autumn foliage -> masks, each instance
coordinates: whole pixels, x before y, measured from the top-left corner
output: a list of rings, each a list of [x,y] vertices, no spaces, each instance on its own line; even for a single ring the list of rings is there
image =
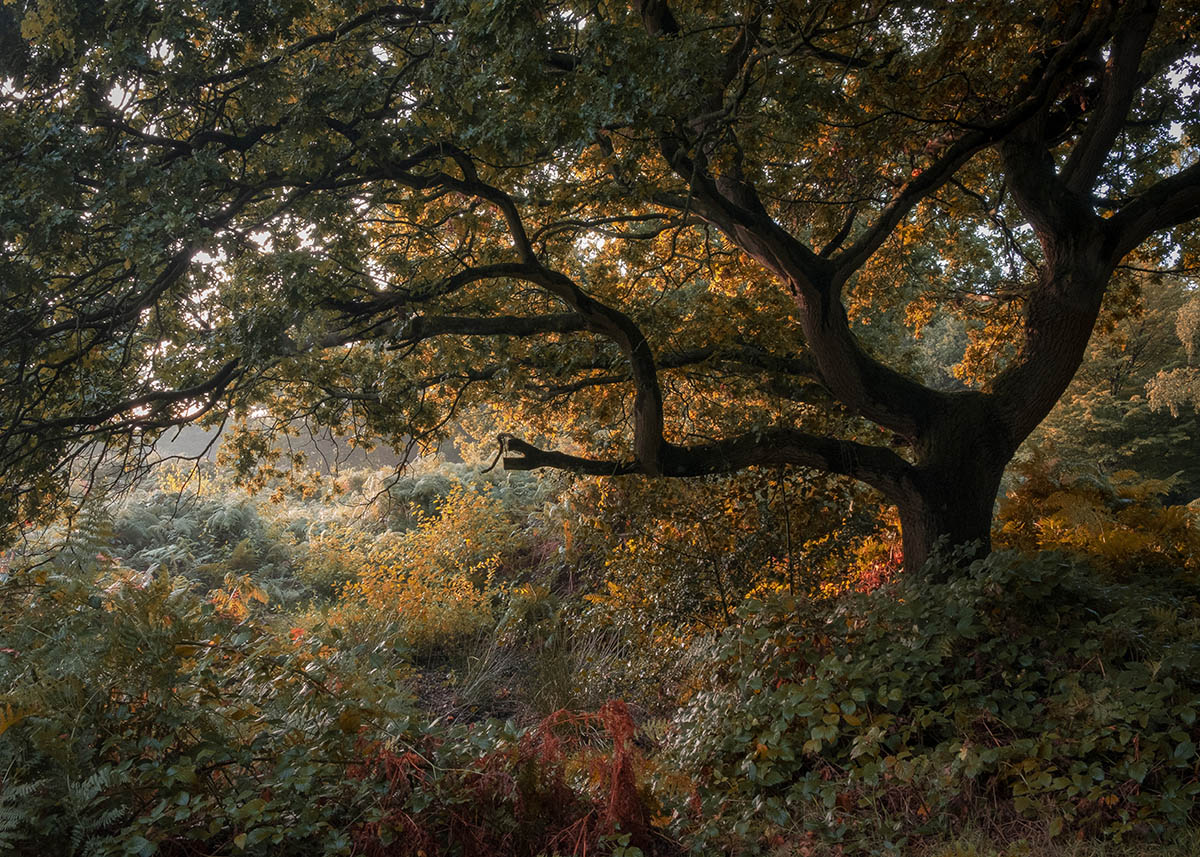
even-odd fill
[[[461,853],[489,856],[606,853],[614,844],[631,845],[646,854],[669,853],[668,841],[652,831],[646,783],[637,783],[641,757],[632,742],[636,730],[625,704],[615,699],[593,714],[556,711],[511,742],[495,744],[487,726],[479,725],[433,740],[423,753],[413,750],[397,754],[380,745],[364,746],[362,755],[369,760],[351,770],[351,777],[382,779],[387,785],[374,821],[355,830],[356,848],[370,857],[401,857]],[[448,743],[457,741],[470,749],[465,757],[448,752]],[[441,768],[453,759],[461,767]]]

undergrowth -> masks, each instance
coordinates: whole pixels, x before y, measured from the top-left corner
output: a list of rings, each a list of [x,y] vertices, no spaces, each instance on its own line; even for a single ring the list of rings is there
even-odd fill
[[[1031,552],[1058,545],[1073,553],[1001,553],[943,574],[897,578],[898,536],[883,516],[872,531],[859,513],[799,514],[797,485],[763,474],[676,490],[679,509],[657,512],[649,483],[629,482],[621,491],[494,478],[466,469],[420,472],[396,481],[358,473],[341,499],[295,497],[275,506],[226,490],[193,496],[152,489],[121,510],[88,509],[62,544],[37,556],[0,556],[0,674],[0,852],[22,855],[509,855],[765,854],[771,857],[900,854],[922,857],[1131,857],[1194,854],[1200,769],[1200,635],[1194,514],[1161,502],[1162,482],[1070,478],[1036,459],[1000,514],[998,537]]]
[[[802,840],[807,834],[865,852],[896,853],[985,819],[1003,839],[1004,828],[1032,825],[1049,837],[1160,837],[1197,821],[1200,684],[1200,606],[1194,585],[1143,579],[1112,582],[1062,555],[993,554],[947,584],[915,576],[867,594],[842,595],[823,603],[785,599],[747,606],[743,623],[723,637],[715,654],[712,680],[677,719],[670,741],[674,759],[702,785],[679,804],[677,831],[698,853],[770,851],[773,843]]]
[[[149,578],[111,566],[94,571],[48,566],[0,582],[5,626],[0,667],[0,843],[7,853],[85,855],[413,855],[666,854],[673,848],[654,828],[641,752],[634,744],[635,727],[624,704],[614,700],[592,715],[560,711],[530,727],[495,721],[439,723],[412,706],[407,662],[379,628],[370,638],[350,638],[336,626],[319,624],[286,632],[251,614],[232,616],[196,593],[188,581],[161,573]]]

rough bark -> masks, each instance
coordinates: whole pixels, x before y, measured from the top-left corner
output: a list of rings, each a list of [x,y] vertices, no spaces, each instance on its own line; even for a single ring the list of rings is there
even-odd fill
[[[941,397],[930,414],[920,447],[916,450],[919,460],[897,496],[892,497],[900,513],[905,569],[914,572],[923,566],[939,543],[945,548],[972,547],[962,558],[987,553],[991,547],[990,531],[995,500],[1003,472],[1015,451],[1017,443],[1000,417],[993,396],[981,393],[963,393]]]

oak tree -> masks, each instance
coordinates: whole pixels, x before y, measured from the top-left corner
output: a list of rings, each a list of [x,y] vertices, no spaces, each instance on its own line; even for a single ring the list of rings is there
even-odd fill
[[[1191,269],[1200,207],[1200,33],[1189,0],[849,0],[725,3],[450,0],[422,5],[351,0],[107,0],[19,0],[0,6],[0,236],[0,507],[8,522],[42,515],[98,454],[130,470],[161,431],[187,422],[277,414],[389,439],[439,437],[461,415],[490,405],[507,468],[686,477],[767,465],[811,467],[866,482],[900,509],[907,567],[919,567],[938,539],[987,545],[995,495],[1005,465],[1066,389],[1085,352],[1106,292],[1126,267]],[[969,319],[975,357],[990,367],[970,388],[940,384],[920,371],[915,331],[948,316]]]

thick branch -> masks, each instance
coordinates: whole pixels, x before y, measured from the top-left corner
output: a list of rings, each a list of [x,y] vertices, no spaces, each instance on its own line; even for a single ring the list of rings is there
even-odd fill
[[[806,342],[820,378],[832,394],[855,413],[909,438],[917,435],[930,408],[931,390],[886,366],[863,351],[850,330],[846,313],[837,291],[833,262],[819,257],[776,224],[766,212],[752,186],[739,182],[735,190],[728,181],[720,188],[680,151],[678,142],[665,141],[663,145],[664,155],[672,160],[681,177],[691,182],[693,209],[728,236],[733,243],[779,277],[793,295],[801,312],[800,319]],[[740,199],[735,203],[724,191],[734,189]]]
[[[654,36],[667,36],[679,34],[679,25],[667,4],[666,0],[638,0],[637,7],[642,18],[644,27],[648,33]]]
[[[191,421],[196,417],[190,414],[181,419],[173,417],[162,418],[163,410],[177,404],[191,402],[202,397],[214,403],[242,373],[239,358],[233,358],[206,380],[190,387],[173,390],[154,391],[116,403],[96,412],[59,418],[34,421],[17,427],[21,433],[35,433],[39,435],[65,428],[81,427],[106,431],[113,427],[104,425],[114,417],[146,408],[150,411],[143,416],[134,416],[123,422],[120,427],[158,427],[184,421]]]
[[[533,249],[516,203],[508,193],[481,180],[469,155],[449,144],[430,147],[403,161],[385,161],[381,165],[392,180],[413,188],[445,188],[477,197],[496,205],[505,219],[519,262],[487,267],[495,271],[503,268],[503,275],[534,284],[563,301],[582,319],[584,328],[608,337],[620,348],[630,365],[630,372],[636,391],[634,410],[635,456],[648,473],[657,472],[663,440],[663,402],[652,350],[643,332],[628,315],[593,298],[569,277],[542,264]],[[459,179],[442,172],[426,175],[411,174],[412,167],[439,157],[452,157],[465,178]],[[469,271],[455,276],[469,276]]]
[[[729,363],[741,370],[762,380],[761,373],[765,370],[773,376],[762,382],[773,394],[795,401],[812,401],[815,397],[828,398],[828,391],[822,386],[811,362],[801,358],[778,356],[753,346],[707,346],[688,350],[664,353],[656,362],[660,370],[681,369],[709,361]],[[611,373],[588,376],[554,385],[545,385],[540,391],[546,399],[572,394],[590,388],[625,383],[631,380],[629,373]],[[608,369],[607,365],[596,364],[577,369]]]
[[[326,307],[341,313],[348,318],[376,316],[409,304],[449,295],[470,284],[491,279],[512,278],[523,279],[531,267],[526,264],[510,262],[467,268],[438,280],[421,284],[417,287],[382,295],[371,300],[350,300],[327,299],[323,302]]]
[[[991,144],[998,138],[998,129],[994,130],[970,132],[948,147],[943,155],[902,187],[899,193],[883,210],[874,223],[843,251],[831,256],[836,269],[835,282],[838,288],[877,251],[914,206],[944,185],[977,153]],[[835,246],[842,240],[836,236],[830,246]]]
[[[1019,133],[1013,135],[1001,145],[1000,150],[1005,167],[1005,174],[1015,202],[1036,233],[1048,256],[1054,256],[1054,247],[1062,237],[1077,231],[1081,221],[1095,220],[1095,214],[1084,198],[1070,190],[1058,176],[1047,144],[1036,123],[1032,123]]]
[[[1024,126],[1023,138],[1032,138],[1038,145],[1023,147],[1024,156],[1042,160],[1045,145],[1040,133],[1029,134],[1031,127],[1040,130],[1044,113],[1057,95],[1074,61],[1094,46],[1104,31],[1097,20],[1091,26],[1079,29],[1075,36],[1057,49],[1031,77],[1029,85],[1015,95],[1012,104],[1002,116],[970,130],[949,146],[939,158],[902,187],[900,192],[884,209],[875,222],[849,248],[833,257],[837,268],[836,282],[839,287],[872,256],[914,206],[944,185],[978,152],[1010,137],[1014,130]]]
[[[503,457],[502,462],[505,470],[524,471],[547,467],[588,475],[613,476],[643,472],[637,461],[619,461],[590,459],[554,451],[542,450],[511,435],[504,434],[499,437]]]
[[[1062,177],[1068,188],[1077,193],[1086,192],[1092,187],[1126,119],[1140,83],[1139,65],[1158,12],[1158,1],[1151,0],[1136,5],[1118,18],[1117,29],[1101,87],[1098,104],[1062,171]]]
[[[1047,57],[1036,75],[1017,92],[1009,109],[1000,117],[964,132],[937,160],[906,185],[875,222],[852,245],[831,259],[823,258],[782,229],[769,215],[754,188],[736,176],[711,177],[701,156],[692,157],[682,139],[666,136],[659,142],[664,158],[691,189],[688,205],[729,237],[737,246],[780,277],[794,295],[801,310],[801,325],[822,379],[833,395],[859,415],[912,439],[921,434],[934,404],[935,392],[875,360],[862,349],[851,332],[840,296],[841,285],[872,256],[914,206],[948,181],[977,152],[997,142],[1047,109],[1069,71],[1070,64],[1103,35],[1102,21],[1094,22]]]
[[[1180,225],[1200,217],[1200,160],[1187,168],[1156,183],[1124,206],[1112,217],[1102,223],[1111,248],[1111,261],[1114,265],[1154,233]]]
[[[644,334],[629,316],[594,299],[564,274],[534,263],[529,265],[525,278],[561,298],[583,318],[588,329],[606,336],[616,343],[629,362],[631,377],[635,386],[634,423],[635,456],[649,474],[656,473],[660,467],[659,460],[663,444],[663,400],[652,350]]]
[[[449,143],[440,143],[425,148],[406,159],[393,160],[378,156],[376,160],[389,178],[404,186],[415,189],[443,188],[488,201],[499,209],[507,225],[514,248],[523,263],[535,260],[534,251],[515,201],[504,191],[481,180],[470,155],[458,147]],[[451,158],[463,175],[459,178],[440,171],[429,174],[414,173],[411,169],[440,158]]]
[[[672,447],[668,459],[671,465],[667,475],[690,476],[732,472],[752,466],[794,465],[808,467],[861,480],[892,498],[902,495],[905,482],[912,477],[913,467],[897,454],[888,449],[845,440],[815,435],[792,429],[775,429],[751,433],[705,445],[690,447]]]
[[[691,477],[734,472],[752,466],[794,465],[808,467],[857,479],[894,498],[903,495],[913,473],[912,465],[888,449],[786,429],[776,429],[758,433],[752,433],[708,444],[689,447],[671,446],[664,451],[662,476]],[[617,475],[644,472],[635,461],[597,460],[541,449],[510,435],[502,435],[503,465],[507,470],[528,470],[547,467],[594,475]]]

